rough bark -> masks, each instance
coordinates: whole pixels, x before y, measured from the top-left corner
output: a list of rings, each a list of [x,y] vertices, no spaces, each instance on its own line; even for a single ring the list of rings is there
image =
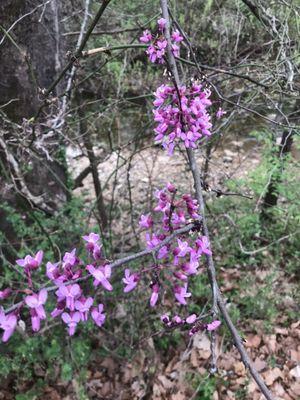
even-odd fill
[[[62,148],[58,133],[54,132],[47,137],[49,130],[49,122],[55,115],[55,107],[47,109],[35,128],[39,140],[31,146],[28,145],[31,130],[33,126],[30,120],[36,112],[40,103],[43,89],[51,84],[61,66],[64,54],[60,22],[62,3],[58,0],[42,2],[38,0],[1,0],[0,5],[0,23],[3,28],[0,32],[0,134],[1,141],[0,150],[0,203],[6,202],[20,211],[33,207],[44,211],[48,214],[52,214],[67,199],[66,180],[66,169],[63,162],[59,161]],[[3,214],[0,223],[0,230],[10,233]]]

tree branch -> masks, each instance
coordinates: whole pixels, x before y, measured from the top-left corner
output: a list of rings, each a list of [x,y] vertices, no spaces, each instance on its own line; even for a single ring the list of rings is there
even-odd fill
[[[241,338],[228,313],[219,288],[217,283],[214,262],[212,255],[207,255],[207,269],[210,282],[212,289],[213,304],[212,305],[212,311],[216,313],[216,305],[218,305],[220,311],[230,331],[236,346],[241,356],[241,358],[246,368],[248,368],[253,378],[266,398],[268,400],[275,400],[253,365],[243,345]],[[197,165],[194,152],[191,148],[187,148],[187,153],[189,161],[189,165],[192,172],[196,192],[196,196],[199,206],[199,210],[202,216],[203,232],[209,239],[209,232],[205,215],[205,203],[202,192],[201,178],[200,171]],[[161,4],[163,18],[166,20],[166,25],[165,34],[168,44],[168,60],[169,66],[177,87],[181,86],[175,58],[172,53],[171,48],[170,24],[167,0],[160,0]],[[216,360],[212,360],[213,364]]]

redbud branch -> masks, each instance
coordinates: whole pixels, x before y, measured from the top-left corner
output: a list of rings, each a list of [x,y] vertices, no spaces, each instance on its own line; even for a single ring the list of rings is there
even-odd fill
[[[176,230],[159,243],[161,244],[156,246],[152,249],[146,249],[137,253],[133,254],[117,260],[109,264],[112,268],[121,266],[130,262],[149,255],[154,255],[164,246],[172,241],[176,237],[180,235],[188,232],[195,228],[195,223],[191,223],[181,228]],[[77,279],[64,282],[64,285],[67,285],[85,281],[91,277],[89,274]],[[15,310],[23,305],[23,301],[21,301],[4,310],[5,314],[9,313]],[[57,285],[46,287],[42,287],[38,290],[45,288],[48,292],[56,290],[59,286]]]
[[[228,313],[219,288],[217,283],[214,262],[212,255],[207,255],[207,270],[212,289],[213,305],[212,310],[215,315],[217,305],[230,331],[236,346],[240,354],[245,367],[249,369],[250,373],[267,400],[274,400],[273,396],[256,370],[251,361],[243,345],[241,338]],[[190,168],[192,172],[195,187],[196,195],[199,207],[199,211],[202,217],[203,231],[204,235],[209,239],[209,231],[207,225],[205,214],[205,203],[202,192],[201,178],[200,171],[197,165],[194,152],[191,148],[187,148],[187,152]],[[166,20],[165,35],[168,43],[167,52],[169,65],[177,87],[180,87],[180,81],[175,58],[172,52],[170,30],[170,24],[168,6],[167,0],[160,0],[161,4],[163,18]],[[212,353],[212,365],[215,366],[215,352]]]

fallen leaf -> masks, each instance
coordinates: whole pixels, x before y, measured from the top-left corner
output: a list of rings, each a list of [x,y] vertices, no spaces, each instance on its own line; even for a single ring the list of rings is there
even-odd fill
[[[234,369],[235,373],[239,376],[244,376],[246,372],[246,369],[243,363],[244,362],[239,362],[234,365]]]
[[[248,335],[246,338],[245,346],[251,348],[258,348],[261,342],[261,337],[257,335]]]
[[[289,334],[288,329],[286,328],[277,327],[276,329],[275,327],[275,333],[278,334],[286,336]]]
[[[276,335],[274,334],[270,335],[265,335],[263,336],[264,342],[268,348],[270,352],[275,353],[276,349],[277,340],[276,339]]]
[[[297,366],[289,371],[290,375],[297,379],[299,379],[300,377],[300,365],[297,365]]]
[[[266,368],[267,366],[267,365],[266,361],[263,360],[257,357],[254,362],[254,366],[258,372],[260,372]]]
[[[290,354],[291,360],[296,362],[299,363],[300,363],[300,354],[299,345],[298,347],[298,351],[293,349],[290,349]]]
[[[283,379],[282,372],[278,367],[275,367],[275,368],[268,371],[263,374],[265,381],[266,385],[271,386],[279,377]]]
[[[300,382],[298,381],[296,382],[291,384],[290,386],[290,390],[288,390],[289,395],[290,394],[293,399],[297,399],[299,400],[300,394]]]

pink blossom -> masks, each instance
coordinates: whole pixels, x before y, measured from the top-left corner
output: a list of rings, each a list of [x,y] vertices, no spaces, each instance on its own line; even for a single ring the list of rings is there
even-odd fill
[[[172,40],[176,42],[180,42],[183,41],[183,38],[178,30],[175,30],[172,34],[171,36]]]
[[[185,257],[191,250],[190,245],[189,247],[188,242],[182,241],[179,239],[177,239],[178,245],[178,247],[176,249],[176,255],[179,257]]]
[[[76,256],[76,249],[74,249],[70,252],[66,252],[64,255],[63,260],[63,268],[70,268],[75,266],[78,262],[78,260]]]
[[[147,215],[141,215],[141,217],[139,223],[140,227],[142,228],[146,228],[148,229],[152,227],[153,225],[153,220],[151,215],[149,214]]]
[[[162,31],[165,29],[166,24],[166,20],[164,18],[160,18],[157,22],[157,23],[161,32]]]
[[[154,119],[158,124],[154,130],[156,134],[155,141],[162,144],[169,153],[173,152],[174,147],[177,143],[184,142],[185,146],[191,148],[195,148],[202,137],[211,135],[210,130],[212,126],[210,116],[207,111],[207,107],[211,106],[210,95],[210,91],[202,89],[201,85],[193,84],[191,88],[187,88],[184,86],[179,87],[180,97],[180,102],[178,98],[177,89],[173,86],[163,85],[156,90],[154,103]],[[173,44],[172,47],[173,54],[179,56],[179,48],[177,44]]]
[[[41,250],[39,251],[38,251],[34,257],[27,255],[24,259],[20,259],[16,260],[16,262],[17,264],[25,269],[25,271],[28,271],[36,269],[41,265],[43,257],[43,251]]]
[[[174,293],[175,297],[180,304],[185,305],[187,304],[185,299],[191,296],[191,293],[187,292],[187,282],[183,287],[178,285],[175,285],[174,289]]]
[[[164,246],[160,248],[157,254],[157,258],[159,259],[163,259],[167,257],[169,255],[169,251],[167,246]]]
[[[180,53],[180,49],[178,45],[176,44],[172,44],[171,46],[173,55],[175,56],[173,57],[179,57]]]
[[[176,188],[173,183],[168,182],[166,186],[167,190],[171,193],[175,193],[176,192]]]
[[[101,257],[101,251],[102,245],[95,244],[93,250],[93,257],[95,260],[99,260]]]
[[[220,106],[216,114],[216,118],[219,119],[228,112],[224,111]]]
[[[163,323],[168,324],[170,321],[170,319],[168,315],[166,314],[162,314],[160,318]]]
[[[62,284],[63,282],[67,280],[66,276],[65,276],[62,274],[60,272],[58,267],[59,263],[56,263],[52,264],[51,262],[47,262],[46,267],[46,274],[48,278],[58,285]]]
[[[9,288],[6,288],[2,291],[0,291],[0,300],[4,300],[8,298],[12,292],[13,291]]]
[[[25,302],[29,308],[35,311],[34,316],[38,318],[43,320],[46,319],[46,314],[44,308],[44,304],[46,303],[48,295],[48,291],[46,289],[42,289],[38,294],[33,294],[25,297]]]
[[[183,321],[180,316],[176,315],[172,318],[172,322],[178,325],[183,323]]]
[[[158,246],[161,242],[161,241],[158,235],[155,234],[151,235],[148,233],[146,233],[146,238],[147,248],[149,249],[153,249]]]
[[[182,270],[188,275],[193,275],[197,274],[198,270],[197,272],[198,265],[199,267],[198,257],[194,250],[191,250],[190,259],[190,261],[183,264],[182,266]]]
[[[175,277],[180,280],[185,282],[189,279],[188,278],[185,274],[180,271],[175,271],[174,274]]]
[[[152,39],[152,35],[150,31],[149,30],[145,30],[144,32],[143,30],[143,35],[139,38],[140,42],[145,43],[147,43],[151,41]]]
[[[98,307],[99,308],[93,308],[91,314],[93,319],[97,326],[101,327],[102,326],[104,322],[106,317],[104,313],[103,312],[103,304],[99,304]]]
[[[81,319],[80,313],[77,311],[75,312],[70,312],[70,314],[66,313],[66,312],[62,314],[62,319],[68,326],[68,331],[70,336],[73,336],[76,330],[77,326]]]
[[[2,337],[2,342],[7,342],[13,333],[16,327],[17,323],[17,318],[15,314],[7,314],[6,316],[3,310],[4,309],[0,309],[0,328],[4,330]]]
[[[69,285],[67,286],[61,285],[57,291],[56,290],[56,294],[57,296],[59,301],[66,300],[66,307],[70,309],[72,311],[74,311],[75,307],[75,300],[79,298],[81,294],[81,289],[79,285],[77,284],[72,284],[74,285]]]
[[[131,291],[137,286],[139,279],[139,275],[136,273],[131,274],[129,269],[125,269],[125,277],[122,279],[125,284],[124,292],[127,293]]]
[[[212,253],[210,249],[210,244],[208,239],[206,236],[202,236],[202,237],[197,239],[196,242],[196,244],[198,248],[197,254],[199,255],[204,254],[208,255],[212,255]]]
[[[93,304],[93,300],[94,301],[92,297],[86,298],[83,297],[78,300],[75,301],[75,309],[80,312],[81,317],[82,321],[87,321],[88,317],[88,313],[90,309]]]
[[[160,289],[158,284],[156,282],[152,287],[152,292],[150,300],[150,306],[153,307],[156,305],[158,299],[159,289]]]
[[[62,314],[66,306],[66,301],[64,300],[58,302],[56,307],[51,313],[51,317],[54,318]]]
[[[222,323],[218,320],[214,320],[214,321],[206,325],[206,329],[209,331],[213,331],[217,329],[221,324]]]
[[[194,314],[190,315],[190,316],[186,318],[186,322],[189,324],[193,324],[196,320],[197,318],[196,314]]]
[[[104,266],[96,269],[93,265],[87,265],[86,268],[95,279],[93,284],[95,285],[93,286],[98,286],[100,283],[106,290],[111,291],[114,289],[108,280],[110,278],[111,274],[111,268],[109,264],[108,264]]]
[[[93,252],[95,248],[96,245],[98,249],[100,247],[97,242],[99,241],[100,237],[98,234],[92,232],[88,235],[81,237],[87,242],[86,247],[86,249],[91,252]]]

